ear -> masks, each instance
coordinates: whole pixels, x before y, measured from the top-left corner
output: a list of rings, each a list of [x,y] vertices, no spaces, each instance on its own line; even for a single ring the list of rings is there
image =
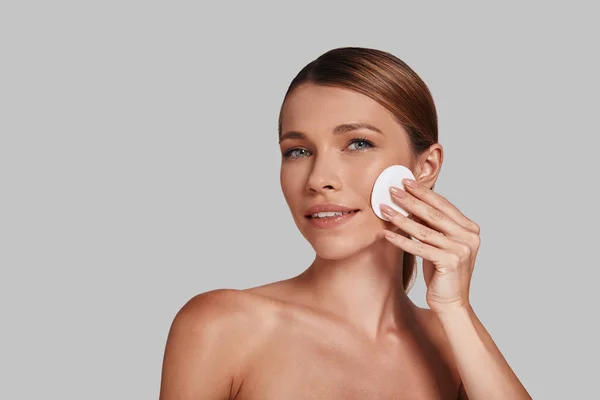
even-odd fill
[[[440,143],[435,143],[419,157],[417,163],[415,177],[418,182],[428,188],[432,189],[439,175],[443,161],[444,155],[443,147]]]

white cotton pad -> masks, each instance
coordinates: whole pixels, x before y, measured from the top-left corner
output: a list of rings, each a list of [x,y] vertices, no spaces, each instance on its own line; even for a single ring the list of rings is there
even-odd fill
[[[385,221],[390,221],[381,213],[380,206],[381,204],[385,204],[399,212],[405,216],[408,216],[408,213],[392,200],[390,189],[391,185],[404,190],[404,185],[402,182],[403,179],[416,179],[408,167],[400,165],[394,165],[384,169],[376,180],[373,187],[371,197],[371,205],[374,212],[379,218]]]

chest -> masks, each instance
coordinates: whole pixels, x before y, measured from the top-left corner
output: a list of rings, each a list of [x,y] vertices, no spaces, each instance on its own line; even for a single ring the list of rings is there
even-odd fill
[[[237,390],[236,400],[315,399],[368,399],[455,400],[457,396],[459,381],[456,373],[432,344],[413,342],[402,348],[395,348],[382,352],[374,352],[333,341],[318,341],[271,340],[263,350],[254,357],[244,370],[243,378]]]

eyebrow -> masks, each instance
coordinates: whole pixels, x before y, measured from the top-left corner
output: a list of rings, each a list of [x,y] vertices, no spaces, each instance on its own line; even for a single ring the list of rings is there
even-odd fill
[[[339,125],[334,128],[332,132],[333,135],[339,135],[348,132],[357,130],[364,129],[370,130],[378,133],[383,134],[381,130],[374,126],[370,124],[363,122],[355,122],[353,123],[347,123]],[[288,131],[280,136],[279,143],[287,139],[307,139],[307,135],[305,133],[297,131]]]

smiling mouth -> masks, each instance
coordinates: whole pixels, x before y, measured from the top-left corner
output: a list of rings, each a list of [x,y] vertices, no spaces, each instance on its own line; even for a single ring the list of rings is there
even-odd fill
[[[321,212],[306,216],[306,218],[311,219],[323,219],[334,218],[346,215],[353,214],[359,211],[361,211],[357,209],[357,210],[348,211],[344,212]]]

